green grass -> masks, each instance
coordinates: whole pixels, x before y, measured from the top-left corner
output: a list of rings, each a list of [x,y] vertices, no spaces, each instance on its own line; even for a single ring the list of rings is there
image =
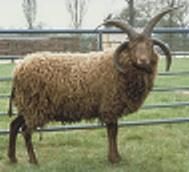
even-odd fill
[[[0,169],[4,172],[36,171],[45,172],[60,171],[81,172],[86,171],[93,172],[126,172],[124,171],[133,172],[186,172],[189,168],[188,160],[189,156],[189,145],[188,124],[181,125],[174,125],[156,126],[129,128],[121,128],[119,131],[119,147],[122,157],[122,161],[116,165],[112,165],[108,162],[106,157],[107,147],[107,143],[105,130],[83,131],[45,134],[42,141],[38,141],[38,135],[35,135],[34,140],[34,144],[38,153],[38,157],[41,165],[37,167],[28,164],[23,143],[21,137],[18,138],[18,153],[19,163],[16,165],[9,164],[6,155],[7,137],[2,137],[0,145],[0,149],[3,150],[0,156]]]
[[[119,149],[122,156],[122,161],[115,165],[111,165],[107,160],[107,143],[106,130],[102,129],[89,131],[76,131],[56,133],[47,133],[43,134],[43,140],[39,142],[39,136],[36,132],[33,139],[40,165],[38,167],[31,165],[27,162],[27,155],[22,137],[19,134],[17,148],[18,164],[14,165],[10,164],[6,155],[8,140],[8,136],[0,136],[0,172],[63,172],[61,171],[70,172],[125,172],[189,172],[189,123],[183,124],[170,124],[154,126],[128,127],[120,128],[118,138]],[[142,110],[127,117],[122,117],[126,120],[135,120],[179,117],[188,117],[189,107],[180,107],[178,108],[157,109],[149,110]],[[159,104],[175,102],[189,101],[189,94],[184,92],[166,92],[162,93],[152,92],[144,104],[152,104],[157,103]],[[167,77],[159,76],[156,81],[155,85],[159,87],[189,86],[189,76],[171,76]],[[189,59],[175,59],[172,67],[172,71],[188,71]],[[6,64],[0,64],[0,77],[11,76],[12,70],[14,65]],[[11,85],[9,82],[0,82],[0,94],[9,94]],[[3,115],[0,119],[0,128],[8,128],[10,121],[13,120]],[[6,99],[0,99],[0,111],[7,111],[8,103]],[[164,66],[164,61],[161,60],[159,71],[163,72]],[[58,123],[54,123],[50,125],[58,125]]]

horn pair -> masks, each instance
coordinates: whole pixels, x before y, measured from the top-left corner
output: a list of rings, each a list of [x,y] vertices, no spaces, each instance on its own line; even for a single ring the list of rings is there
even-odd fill
[[[106,20],[103,24],[103,25],[108,26],[114,26],[120,29],[128,35],[129,40],[133,40],[139,35],[130,24],[124,21],[116,20]],[[148,22],[143,31],[144,32],[140,33],[150,38],[154,27],[164,15],[173,11],[179,8],[180,7],[177,7],[173,8],[169,8],[163,11],[155,16]],[[160,47],[164,53],[166,57],[166,71],[168,71],[171,65],[172,60],[170,51],[167,46],[163,42],[156,39],[152,39],[154,44]],[[123,72],[123,70],[119,64],[119,63],[116,62],[116,57],[128,46],[128,42],[125,42],[119,46],[116,50],[114,56],[114,63],[118,69],[119,70],[122,72]]]

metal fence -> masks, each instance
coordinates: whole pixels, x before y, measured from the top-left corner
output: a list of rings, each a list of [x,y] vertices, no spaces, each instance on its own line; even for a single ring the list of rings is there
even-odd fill
[[[97,38],[98,42],[98,50],[102,50],[103,48],[103,34],[120,34],[123,32],[120,30],[113,30],[109,29],[97,30],[90,30],[87,29],[83,30],[0,30],[0,37],[3,35],[9,35],[9,37],[12,35],[16,34],[17,36],[21,36],[25,34],[32,35],[46,35],[51,34],[55,35],[60,34],[95,34]],[[160,124],[176,123],[180,123],[189,122],[189,117],[182,117],[178,118],[160,119],[151,120],[129,121],[120,121],[119,124],[120,127],[129,126],[153,125]],[[95,129],[104,127],[104,125],[100,124],[93,124],[89,125],[70,125],[54,127],[41,129],[38,129],[38,131],[48,132],[57,131],[61,131],[89,129]],[[149,109],[159,108],[157,109],[164,108],[169,108],[184,107],[189,106],[189,101],[185,102],[179,102],[164,104],[159,104],[145,105],[141,108],[144,109]],[[154,33],[159,34],[169,33],[178,34],[182,33],[189,34],[189,29],[173,28],[159,28],[154,30]],[[169,87],[165,88],[155,87],[152,92],[167,92],[184,91],[188,91],[189,93],[189,86],[176,86],[176,85],[173,87]],[[157,74],[160,76],[166,77],[173,76],[184,77],[188,77],[189,75],[189,71],[182,71],[178,72],[168,72],[164,73],[164,72]],[[0,61],[8,60],[10,61],[17,60],[23,57],[19,56],[14,56],[10,55],[12,56],[0,56]],[[13,79],[10,77],[1,77],[0,82],[9,82]],[[173,55],[189,55],[189,53],[187,52],[172,52]],[[8,102],[8,99],[10,95],[6,94],[0,94],[0,100],[5,98]],[[9,133],[9,131],[5,129],[0,129],[0,135],[7,134]],[[0,118],[4,115],[6,115],[6,112],[0,112]]]

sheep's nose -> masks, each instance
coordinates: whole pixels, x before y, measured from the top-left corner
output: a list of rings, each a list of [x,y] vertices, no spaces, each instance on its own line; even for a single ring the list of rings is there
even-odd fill
[[[142,58],[139,58],[137,62],[139,63],[137,64],[149,64],[150,63],[149,58],[145,57],[140,57]]]

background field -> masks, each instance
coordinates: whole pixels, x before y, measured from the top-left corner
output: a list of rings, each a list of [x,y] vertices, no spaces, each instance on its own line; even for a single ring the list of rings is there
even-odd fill
[[[6,154],[8,141],[8,136],[0,136],[0,172],[41,171],[47,172],[62,171],[79,172],[88,171],[103,172],[107,171],[124,172],[185,172],[189,172],[189,123],[183,124],[170,124],[154,126],[129,127],[121,128],[119,131],[119,149],[122,156],[122,161],[115,165],[111,165],[107,160],[107,145],[106,130],[102,129],[90,131],[76,131],[56,133],[47,133],[43,134],[43,140],[39,142],[39,135],[34,133],[34,143],[40,164],[38,168],[27,163],[27,156],[22,137],[18,136],[18,157],[19,163],[16,165],[9,164]],[[178,108],[157,109],[149,110],[142,110],[132,115],[131,115],[120,120],[133,120],[178,117],[188,117],[189,107],[180,107]],[[183,102],[181,101],[189,101],[189,92],[185,91],[177,91],[175,92],[164,92],[162,93],[152,92],[144,104]],[[156,81],[155,85],[159,87],[189,86],[189,76],[159,76]],[[189,58],[181,58],[179,59],[175,59],[171,71],[188,71]],[[11,75],[14,64],[0,64],[0,77],[11,76]],[[8,82],[0,82],[0,94],[9,94],[11,84]],[[0,128],[8,128],[10,121],[13,120],[5,116],[0,116]],[[0,99],[0,111],[7,111],[8,99]],[[163,71],[164,67],[164,61],[162,59],[158,71]],[[52,125],[58,125],[58,123],[53,123]]]

